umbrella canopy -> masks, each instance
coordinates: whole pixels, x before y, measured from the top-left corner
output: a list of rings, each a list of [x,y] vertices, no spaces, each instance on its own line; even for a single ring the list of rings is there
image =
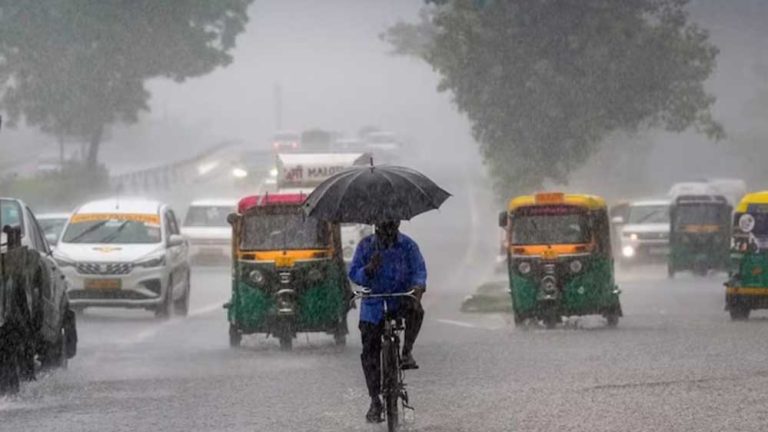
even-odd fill
[[[419,172],[409,168],[394,166],[359,166],[337,173],[320,184],[309,196],[304,205],[305,211],[308,215],[319,219],[333,222],[375,224],[387,221],[400,220],[408,220],[417,215],[438,208],[451,195]]]

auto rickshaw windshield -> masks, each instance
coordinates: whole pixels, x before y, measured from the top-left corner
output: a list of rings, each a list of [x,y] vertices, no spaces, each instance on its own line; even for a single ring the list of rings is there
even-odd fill
[[[674,222],[676,226],[719,224],[723,223],[726,208],[720,205],[706,204],[687,204],[676,207],[675,218]]]
[[[284,213],[254,214],[245,217],[244,221],[241,248],[245,250],[292,250],[324,248],[328,246],[328,233],[327,224],[316,219],[307,217],[298,212]]]
[[[516,245],[568,244],[578,244],[590,242],[589,223],[588,216],[583,209],[565,206],[540,206],[521,209],[512,216],[511,244]]]

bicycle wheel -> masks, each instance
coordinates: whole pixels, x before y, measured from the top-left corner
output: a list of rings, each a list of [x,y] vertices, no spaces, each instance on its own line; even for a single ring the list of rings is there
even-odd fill
[[[398,430],[399,422],[398,404],[399,394],[399,368],[398,345],[388,338],[384,340],[382,347],[382,361],[383,385],[384,401],[387,420],[388,432],[394,432]]]

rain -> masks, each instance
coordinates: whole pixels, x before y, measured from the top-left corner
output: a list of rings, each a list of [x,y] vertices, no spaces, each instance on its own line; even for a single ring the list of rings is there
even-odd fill
[[[604,2],[600,0],[297,0],[0,1],[0,431],[552,431],[765,431],[768,285],[765,248],[768,243],[768,129],[764,120],[768,112],[768,4],[762,0],[649,0]],[[390,220],[400,220],[399,234],[388,236]],[[422,325],[411,351],[408,330]]]

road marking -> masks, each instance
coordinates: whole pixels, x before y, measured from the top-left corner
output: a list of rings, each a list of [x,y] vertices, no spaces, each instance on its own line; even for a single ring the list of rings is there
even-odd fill
[[[453,325],[466,328],[482,328],[478,326],[477,325],[461,321],[452,320],[446,319],[438,319],[434,321],[436,321],[445,324]]]

